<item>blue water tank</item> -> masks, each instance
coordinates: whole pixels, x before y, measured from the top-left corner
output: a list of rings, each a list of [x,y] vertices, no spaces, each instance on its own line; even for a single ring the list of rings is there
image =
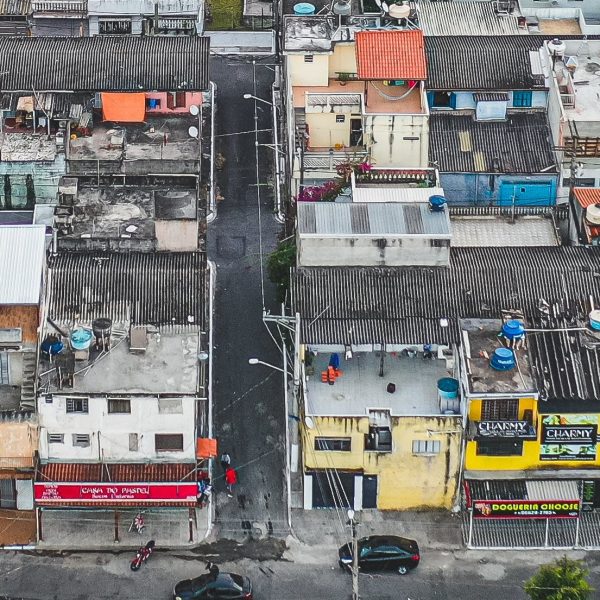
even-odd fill
[[[590,312],[589,317],[590,328],[596,331],[600,331],[600,310],[596,309]]]
[[[447,202],[444,196],[438,195],[430,196],[429,201],[430,210],[433,212],[441,212],[445,209]]]
[[[525,328],[523,322],[519,320],[515,319],[511,319],[504,323],[502,327],[502,333],[506,339],[511,340],[520,338],[525,335]]]
[[[458,395],[459,383],[457,379],[447,377],[439,379],[437,383],[438,393],[439,397],[445,399],[455,399]]]
[[[496,348],[490,360],[490,366],[497,371],[508,371],[513,369],[516,364],[515,356],[513,350],[506,348]]]
[[[315,14],[315,5],[305,2],[301,2],[294,5],[294,14],[298,16],[306,16]]]
[[[91,344],[92,339],[93,335],[91,331],[82,328],[72,331],[70,340],[72,348],[75,350],[86,350]]]

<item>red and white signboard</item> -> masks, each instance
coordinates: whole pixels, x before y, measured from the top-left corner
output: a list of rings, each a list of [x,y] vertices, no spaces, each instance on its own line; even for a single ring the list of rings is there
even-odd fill
[[[108,483],[35,483],[34,485],[34,493],[35,501],[44,504],[53,504],[85,502],[86,504],[96,502],[102,503],[111,502],[119,503],[152,502],[159,502],[188,503],[196,501],[198,489],[195,482],[175,483],[148,483],[142,484]]]

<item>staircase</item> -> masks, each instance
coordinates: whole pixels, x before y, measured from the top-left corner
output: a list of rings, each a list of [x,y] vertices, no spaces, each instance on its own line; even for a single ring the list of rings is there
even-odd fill
[[[22,382],[21,386],[20,409],[23,410],[35,410],[36,398],[36,364],[37,360],[36,353],[32,352],[23,353]]]

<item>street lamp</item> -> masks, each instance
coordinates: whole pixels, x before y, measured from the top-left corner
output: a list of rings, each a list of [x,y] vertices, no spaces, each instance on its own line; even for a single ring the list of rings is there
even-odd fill
[[[277,366],[263,361],[258,359],[259,358],[250,358],[247,362],[251,365],[256,365],[260,364],[266,366],[283,373],[287,372],[283,369]]]
[[[275,104],[252,94],[247,93],[242,96],[247,100],[252,99],[256,102],[261,102],[272,107],[273,123],[273,134],[274,140],[273,148],[275,155],[274,159],[275,165],[275,209],[276,217],[282,224],[285,220],[285,216],[282,209],[281,190],[280,158],[279,155],[280,151],[278,139],[278,128],[277,109]],[[259,145],[257,132],[255,138],[255,145],[257,154],[256,159],[258,163],[258,147]],[[258,130],[256,108],[255,104],[255,125],[256,133]]]

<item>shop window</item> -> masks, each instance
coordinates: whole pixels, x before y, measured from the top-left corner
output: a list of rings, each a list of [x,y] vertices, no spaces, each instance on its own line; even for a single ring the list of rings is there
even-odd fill
[[[156,452],[183,451],[183,434],[155,434],[155,448]]]
[[[517,399],[490,399],[482,401],[482,412],[481,421],[493,421],[518,420],[519,400]]]
[[[532,107],[532,91],[513,91],[513,107]]]
[[[72,443],[73,447],[90,447],[90,434],[72,434]]]
[[[63,444],[64,442],[64,434],[60,433],[48,433],[48,443],[51,444]]]
[[[320,437],[316,437],[314,446],[315,450],[322,451],[344,451],[348,452],[351,451],[351,438],[340,438]]]
[[[88,414],[88,398],[68,398],[66,401],[66,413],[81,413]]]
[[[441,445],[440,441],[432,440],[413,440],[412,445],[412,450],[413,454],[426,455],[430,455],[439,454]]]
[[[182,398],[158,398],[158,404],[159,414],[183,414]]]
[[[130,433],[129,436],[129,451],[133,452],[137,452],[139,447],[139,438],[137,433]]]
[[[127,414],[131,413],[131,403],[130,399],[108,399],[108,414]]]
[[[482,456],[522,456],[523,452],[523,440],[503,439],[498,440],[479,440],[477,443],[477,455]]]

